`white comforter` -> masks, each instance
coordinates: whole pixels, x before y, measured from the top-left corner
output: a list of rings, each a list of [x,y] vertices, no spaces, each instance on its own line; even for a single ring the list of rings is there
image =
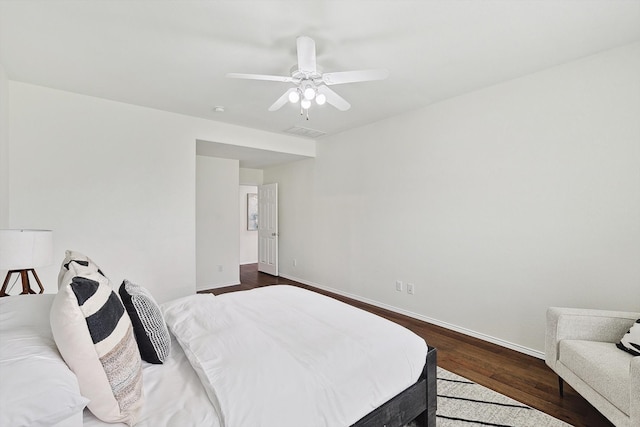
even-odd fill
[[[230,427],[282,427],[349,426],[415,382],[423,369],[427,351],[424,340],[401,326],[319,294],[290,286],[270,286],[249,291],[224,294],[219,296],[199,295],[187,297],[165,304],[163,310],[169,328],[176,337],[201,380],[223,426]]]

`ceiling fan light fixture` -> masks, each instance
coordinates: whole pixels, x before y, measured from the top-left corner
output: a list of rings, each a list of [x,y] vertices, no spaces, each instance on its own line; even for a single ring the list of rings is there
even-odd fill
[[[312,86],[307,86],[304,90],[303,94],[305,99],[309,100],[313,100],[314,99],[316,95],[316,91],[315,90]]]
[[[297,90],[289,93],[288,98],[291,103],[297,103],[300,99],[300,95],[298,91]]]
[[[390,73],[386,69],[371,69],[323,73],[322,69],[318,67],[316,60],[316,48],[314,40],[306,36],[301,36],[296,39],[297,64],[292,67],[288,76],[236,73],[227,73],[226,77],[233,78],[279,82],[292,84],[287,91],[283,94],[269,107],[268,111],[277,111],[288,102],[296,104],[301,101],[301,115],[306,111],[308,121],[308,111],[314,99],[317,105],[328,104],[341,111],[349,110],[352,105],[329,87],[333,85],[381,80],[386,79]]]

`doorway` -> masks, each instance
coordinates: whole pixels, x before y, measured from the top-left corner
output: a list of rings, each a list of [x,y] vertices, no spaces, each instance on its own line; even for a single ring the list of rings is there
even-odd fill
[[[239,246],[240,252],[239,265],[258,264],[258,270],[278,277],[278,226],[277,219],[278,213],[277,184],[257,185],[240,185],[239,195],[240,217],[240,242]]]
[[[252,222],[253,202],[257,198],[258,186],[254,185],[240,185],[239,190],[239,203],[240,227],[239,234],[240,242],[239,246],[240,252],[240,265],[253,264],[258,264],[258,231]]]

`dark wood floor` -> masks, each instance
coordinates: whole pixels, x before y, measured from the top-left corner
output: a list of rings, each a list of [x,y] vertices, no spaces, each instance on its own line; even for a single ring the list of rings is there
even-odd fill
[[[215,289],[210,292],[216,294],[276,284],[289,284],[316,291],[379,315],[406,327],[422,337],[438,350],[438,365],[444,368],[553,416],[577,427],[609,427],[614,426],[573,390],[565,384],[564,398],[559,397],[557,377],[545,364],[542,360],[478,339],[415,319],[282,278],[268,275],[257,271],[257,265],[245,265],[240,268],[241,285]]]

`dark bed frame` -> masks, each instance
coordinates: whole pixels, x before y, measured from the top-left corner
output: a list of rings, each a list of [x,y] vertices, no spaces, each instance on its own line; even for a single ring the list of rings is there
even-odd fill
[[[437,359],[437,352],[435,348],[428,347],[425,365],[417,382],[370,413],[350,427],[401,427],[414,420],[417,427],[436,427],[437,389],[436,367]]]

